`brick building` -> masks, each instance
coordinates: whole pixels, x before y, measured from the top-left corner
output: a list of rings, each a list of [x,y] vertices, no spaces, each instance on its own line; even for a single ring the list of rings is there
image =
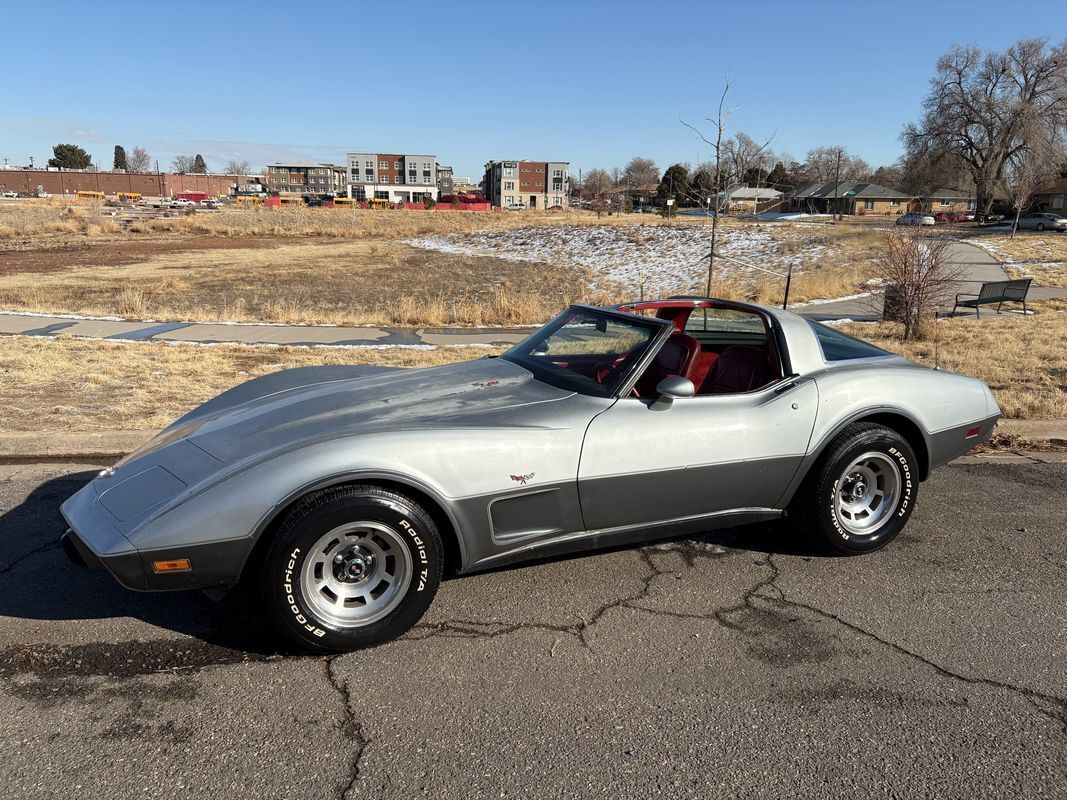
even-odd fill
[[[437,161],[435,155],[364,153],[347,153],[348,195],[358,200],[379,199],[395,202],[421,202],[428,196],[436,201],[438,194]]]
[[[496,207],[520,206],[532,210],[568,206],[569,182],[569,162],[504,161],[497,160],[486,163],[483,184],[483,190],[487,201]]]
[[[266,191],[282,195],[342,195],[346,194],[347,174],[344,166],[305,161],[295,161],[268,165],[265,180]]]
[[[814,184],[796,193],[790,198],[792,210],[811,213],[871,215],[898,215],[908,211],[913,198],[905,194],[879,184],[849,181]]]
[[[0,191],[13,191],[23,194],[33,194],[39,186],[53,195],[73,195],[78,191],[99,191],[111,196],[119,192],[134,192],[149,197],[172,197],[184,191],[200,191],[212,196],[231,195],[235,184],[254,184],[260,182],[260,176],[245,176],[206,174],[134,173],[44,169],[0,169]]]

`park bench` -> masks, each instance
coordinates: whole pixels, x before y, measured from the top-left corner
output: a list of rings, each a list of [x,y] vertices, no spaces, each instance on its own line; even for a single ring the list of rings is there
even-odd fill
[[[980,306],[996,304],[998,314],[1003,302],[1022,302],[1023,310],[1027,314],[1026,297],[1032,280],[1031,278],[982,283],[979,293],[959,293],[955,295],[954,315],[957,308],[975,308],[976,316],[980,317]]]

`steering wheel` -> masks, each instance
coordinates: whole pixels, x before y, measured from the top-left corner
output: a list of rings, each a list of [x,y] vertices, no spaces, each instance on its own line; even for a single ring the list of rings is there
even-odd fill
[[[608,362],[602,362],[595,365],[594,370],[594,375],[597,382],[603,384],[616,382],[623,377],[623,373],[614,363]]]

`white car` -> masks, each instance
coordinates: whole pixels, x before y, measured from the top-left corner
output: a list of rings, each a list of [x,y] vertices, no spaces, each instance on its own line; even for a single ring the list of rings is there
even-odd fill
[[[506,210],[513,211],[522,211],[526,209],[526,205],[523,203],[513,203],[506,206]]]
[[[6,198],[18,198],[18,193],[14,191],[4,191],[0,196]]]
[[[193,201],[183,198],[179,198],[171,201],[171,207],[192,207],[197,204]]]
[[[900,216],[896,220],[896,225],[913,226],[933,226],[936,224],[933,215],[925,214],[914,212],[910,212]]]

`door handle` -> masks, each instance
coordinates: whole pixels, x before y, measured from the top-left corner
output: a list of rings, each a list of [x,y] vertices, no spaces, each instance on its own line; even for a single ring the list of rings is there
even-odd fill
[[[774,389],[774,394],[779,395],[797,386],[797,382],[795,378],[800,376],[795,375],[786,376],[786,381]]]

